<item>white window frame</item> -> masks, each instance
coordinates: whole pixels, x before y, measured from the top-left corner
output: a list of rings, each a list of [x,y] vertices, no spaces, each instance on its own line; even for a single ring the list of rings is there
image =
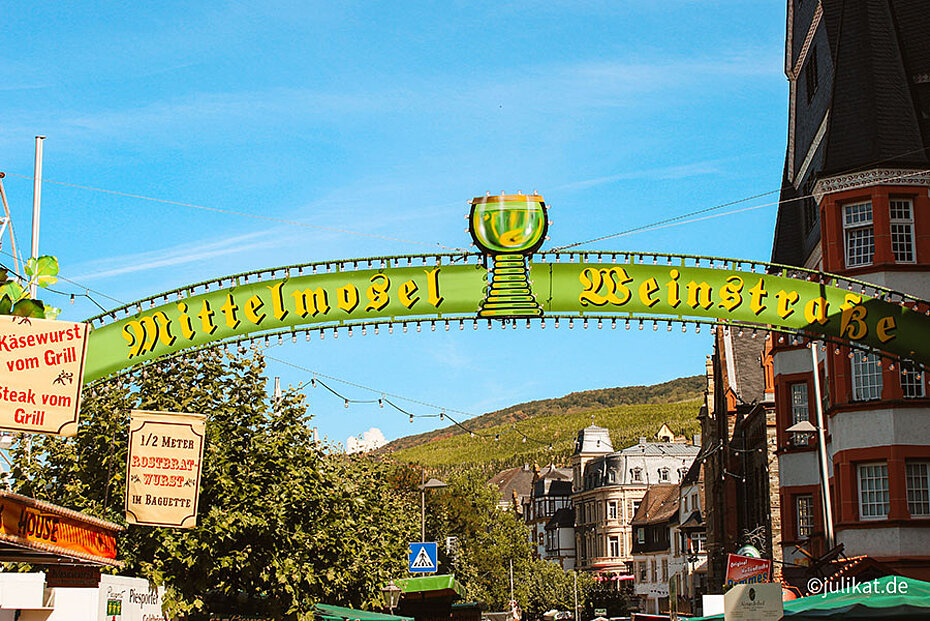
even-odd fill
[[[900,370],[900,379],[903,396],[908,399],[923,398],[926,396],[925,385],[925,380],[923,372],[911,365],[902,364]]]
[[[805,539],[810,537],[814,530],[815,523],[814,512],[813,495],[808,494],[795,497],[795,512],[797,523],[797,535],[799,539]]]
[[[909,199],[891,199],[889,207],[890,211],[890,232],[892,253],[896,263],[916,263],[916,252],[914,216],[913,202]],[[905,256],[899,258],[899,252]]]
[[[889,491],[888,471],[886,461],[857,464],[859,520],[866,521],[887,519],[890,504]]]
[[[617,501],[613,500],[607,502],[607,520],[614,520],[618,519],[618,508]]]
[[[706,544],[706,533],[697,532],[690,534],[689,541],[689,552],[692,554],[701,554],[705,552]]]
[[[621,556],[620,543],[620,536],[608,536],[609,557],[613,558],[617,558]]]
[[[930,462],[924,461],[908,461],[906,465],[906,496],[908,508],[911,517],[930,517]]]
[[[870,265],[874,262],[875,244],[873,206],[870,200],[844,205],[842,216],[844,234],[845,262],[846,267],[850,268]],[[851,250],[855,252],[851,256]],[[866,251],[860,249],[865,247]]]
[[[642,468],[637,467],[632,469],[631,470],[631,482],[643,482],[643,472]]]
[[[804,421],[810,421],[810,411],[809,390],[807,382],[798,382],[790,385],[791,426]],[[809,444],[811,435],[807,433],[793,433],[791,439],[792,444],[799,446],[805,446]]]
[[[850,374],[852,386],[852,395],[853,401],[865,401],[880,400],[882,393],[882,369],[880,359],[877,355],[854,352],[850,367]]]
[[[658,474],[660,483],[666,483],[670,481],[670,468],[664,467],[659,469]]]

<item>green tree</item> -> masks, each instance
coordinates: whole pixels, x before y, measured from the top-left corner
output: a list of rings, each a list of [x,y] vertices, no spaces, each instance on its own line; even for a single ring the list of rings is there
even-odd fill
[[[563,571],[558,565],[534,557],[528,527],[514,511],[498,508],[498,490],[487,484],[485,473],[479,468],[449,472],[448,487],[429,495],[427,534],[436,534],[442,539],[448,536],[457,537],[458,546],[449,559],[440,559],[451,567],[466,589],[466,599],[485,602],[492,610],[506,610],[510,597],[510,566],[512,561],[514,580],[514,597],[521,608],[531,616],[538,617],[545,611],[555,608],[572,610],[574,603],[574,583],[572,575]],[[591,582],[588,576],[579,576],[579,603],[584,604]]]
[[[142,575],[168,587],[166,599],[173,613],[193,620],[211,614],[252,613],[279,618],[306,618],[315,601],[368,608],[380,602],[379,586],[405,569],[407,543],[416,536],[418,507],[404,468],[365,456],[349,456],[331,451],[313,440],[303,395],[287,390],[276,400],[267,398],[263,358],[202,352],[160,363],[85,390],[77,438],[37,437],[14,448],[14,475],[17,491],[122,523],[129,409],[139,409],[205,413],[208,419],[197,528],[183,530],[129,526],[120,539],[120,558],[128,565],[124,573]]]

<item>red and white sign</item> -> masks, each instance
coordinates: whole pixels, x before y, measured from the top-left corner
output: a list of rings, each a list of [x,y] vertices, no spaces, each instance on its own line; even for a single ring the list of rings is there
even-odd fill
[[[748,584],[765,583],[771,581],[772,567],[772,561],[768,559],[762,559],[732,554],[728,554],[725,584],[726,588],[739,584]]]
[[[85,356],[89,326],[87,324],[0,315],[0,411],[0,428],[73,437],[77,432]]]
[[[168,527],[193,528],[196,523],[205,433],[205,417],[198,414],[131,410],[129,448],[127,455],[126,520],[131,524]]]

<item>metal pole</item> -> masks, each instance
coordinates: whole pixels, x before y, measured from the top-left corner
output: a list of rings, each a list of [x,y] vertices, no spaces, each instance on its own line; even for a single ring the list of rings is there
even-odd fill
[[[515,601],[514,596],[514,590],[513,567],[513,562],[511,558],[509,562],[510,578],[510,597],[512,609],[514,606]]]
[[[426,542],[425,527],[425,487],[422,486],[425,484],[425,471],[422,471],[421,476],[421,542]]]
[[[578,602],[578,593],[577,574],[577,570],[573,570],[574,586],[574,603],[575,615],[574,620],[579,621],[580,617],[579,607]]]
[[[9,233],[11,244],[11,250],[13,257],[15,271],[19,274],[21,274],[19,263],[19,256],[17,252],[15,238],[13,231],[11,215],[9,209],[6,195],[2,180],[5,175],[4,173],[0,172],[0,202],[2,202],[5,216],[9,229]]]
[[[46,136],[36,136],[35,155],[34,190],[31,256],[35,259],[38,255],[39,231],[41,197],[42,159],[43,142]],[[37,285],[33,283],[30,288],[30,297],[35,299],[37,292]]]
[[[812,359],[818,438],[818,453],[820,465],[821,490],[826,546],[826,551],[832,550],[835,544],[831,497],[829,487],[829,475],[826,446],[824,413],[823,412],[819,371],[819,361],[817,353],[817,345],[812,341],[810,345]]]

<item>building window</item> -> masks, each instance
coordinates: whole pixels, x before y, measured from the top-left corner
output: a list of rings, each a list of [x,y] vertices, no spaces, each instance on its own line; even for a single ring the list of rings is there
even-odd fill
[[[882,371],[879,358],[875,355],[855,352],[851,364],[851,375],[853,391],[853,400],[860,401],[875,400],[881,398],[882,386]]]
[[[657,563],[655,559],[650,561],[651,573],[651,582],[655,583],[658,582]]]
[[[697,554],[705,552],[706,540],[706,533],[694,533],[690,535],[689,546],[689,552],[692,554]]]
[[[631,470],[631,478],[633,482],[642,482],[643,478],[643,473],[642,469],[637,467]]]
[[[925,395],[925,390],[924,379],[922,371],[917,370],[911,365],[901,364],[901,384],[904,398],[923,398]]]
[[[618,516],[617,513],[617,501],[608,501],[607,506],[607,519],[612,520],[616,520]]]
[[[811,536],[814,527],[813,504],[813,498],[810,494],[796,497],[797,535],[799,539],[807,538]]]
[[[906,489],[908,509],[911,516],[919,516],[923,517],[930,516],[930,462],[915,462],[906,464]]]
[[[858,465],[859,497],[859,505],[860,519],[879,519],[887,517],[889,505],[889,494],[887,464],[883,463],[873,463]]]
[[[644,544],[645,542],[645,531],[644,527],[639,527],[636,529],[637,533],[637,543],[640,544]]]
[[[642,583],[647,581],[647,563],[644,561],[638,563],[639,573],[639,581]]]
[[[620,544],[618,536],[610,536],[608,540],[609,544],[609,556],[615,558],[620,556]]]
[[[892,199],[890,203],[890,226],[892,250],[896,263],[915,263],[914,223],[912,205],[911,201],[906,199]]]
[[[872,202],[865,202],[856,204],[844,206],[844,224],[846,248],[846,267],[853,267],[871,264],[874,256],[874,236],[872,210]]]
[[[668,582],[668,559],[664,558],[662,560],[662,582]]]
[[[809,58],[805,69],[805,80],[807,100],[808,104],[812,101],[813,97],[817,90],[819,85],[817,61],[816,46],[810,48]]]
[[[697,493],[692,494],[692,511],[700,511],[700,508],[699,497]]]
[[[791,396],[791,425],[810,420],[809,411],[808,386],[807,383],[795,383],[790,386]],[[808,445],[811,434],[803,433],[793,433],[791,439],[792,443],[799,446]]]
[[[664,467],[659,470],[659,481],[665,483],[669,482],[669,475],[670,473],[669,468]]]
[[[683,495],[682,499],[683,515],[687,514],[688,512],[688,497]]]

